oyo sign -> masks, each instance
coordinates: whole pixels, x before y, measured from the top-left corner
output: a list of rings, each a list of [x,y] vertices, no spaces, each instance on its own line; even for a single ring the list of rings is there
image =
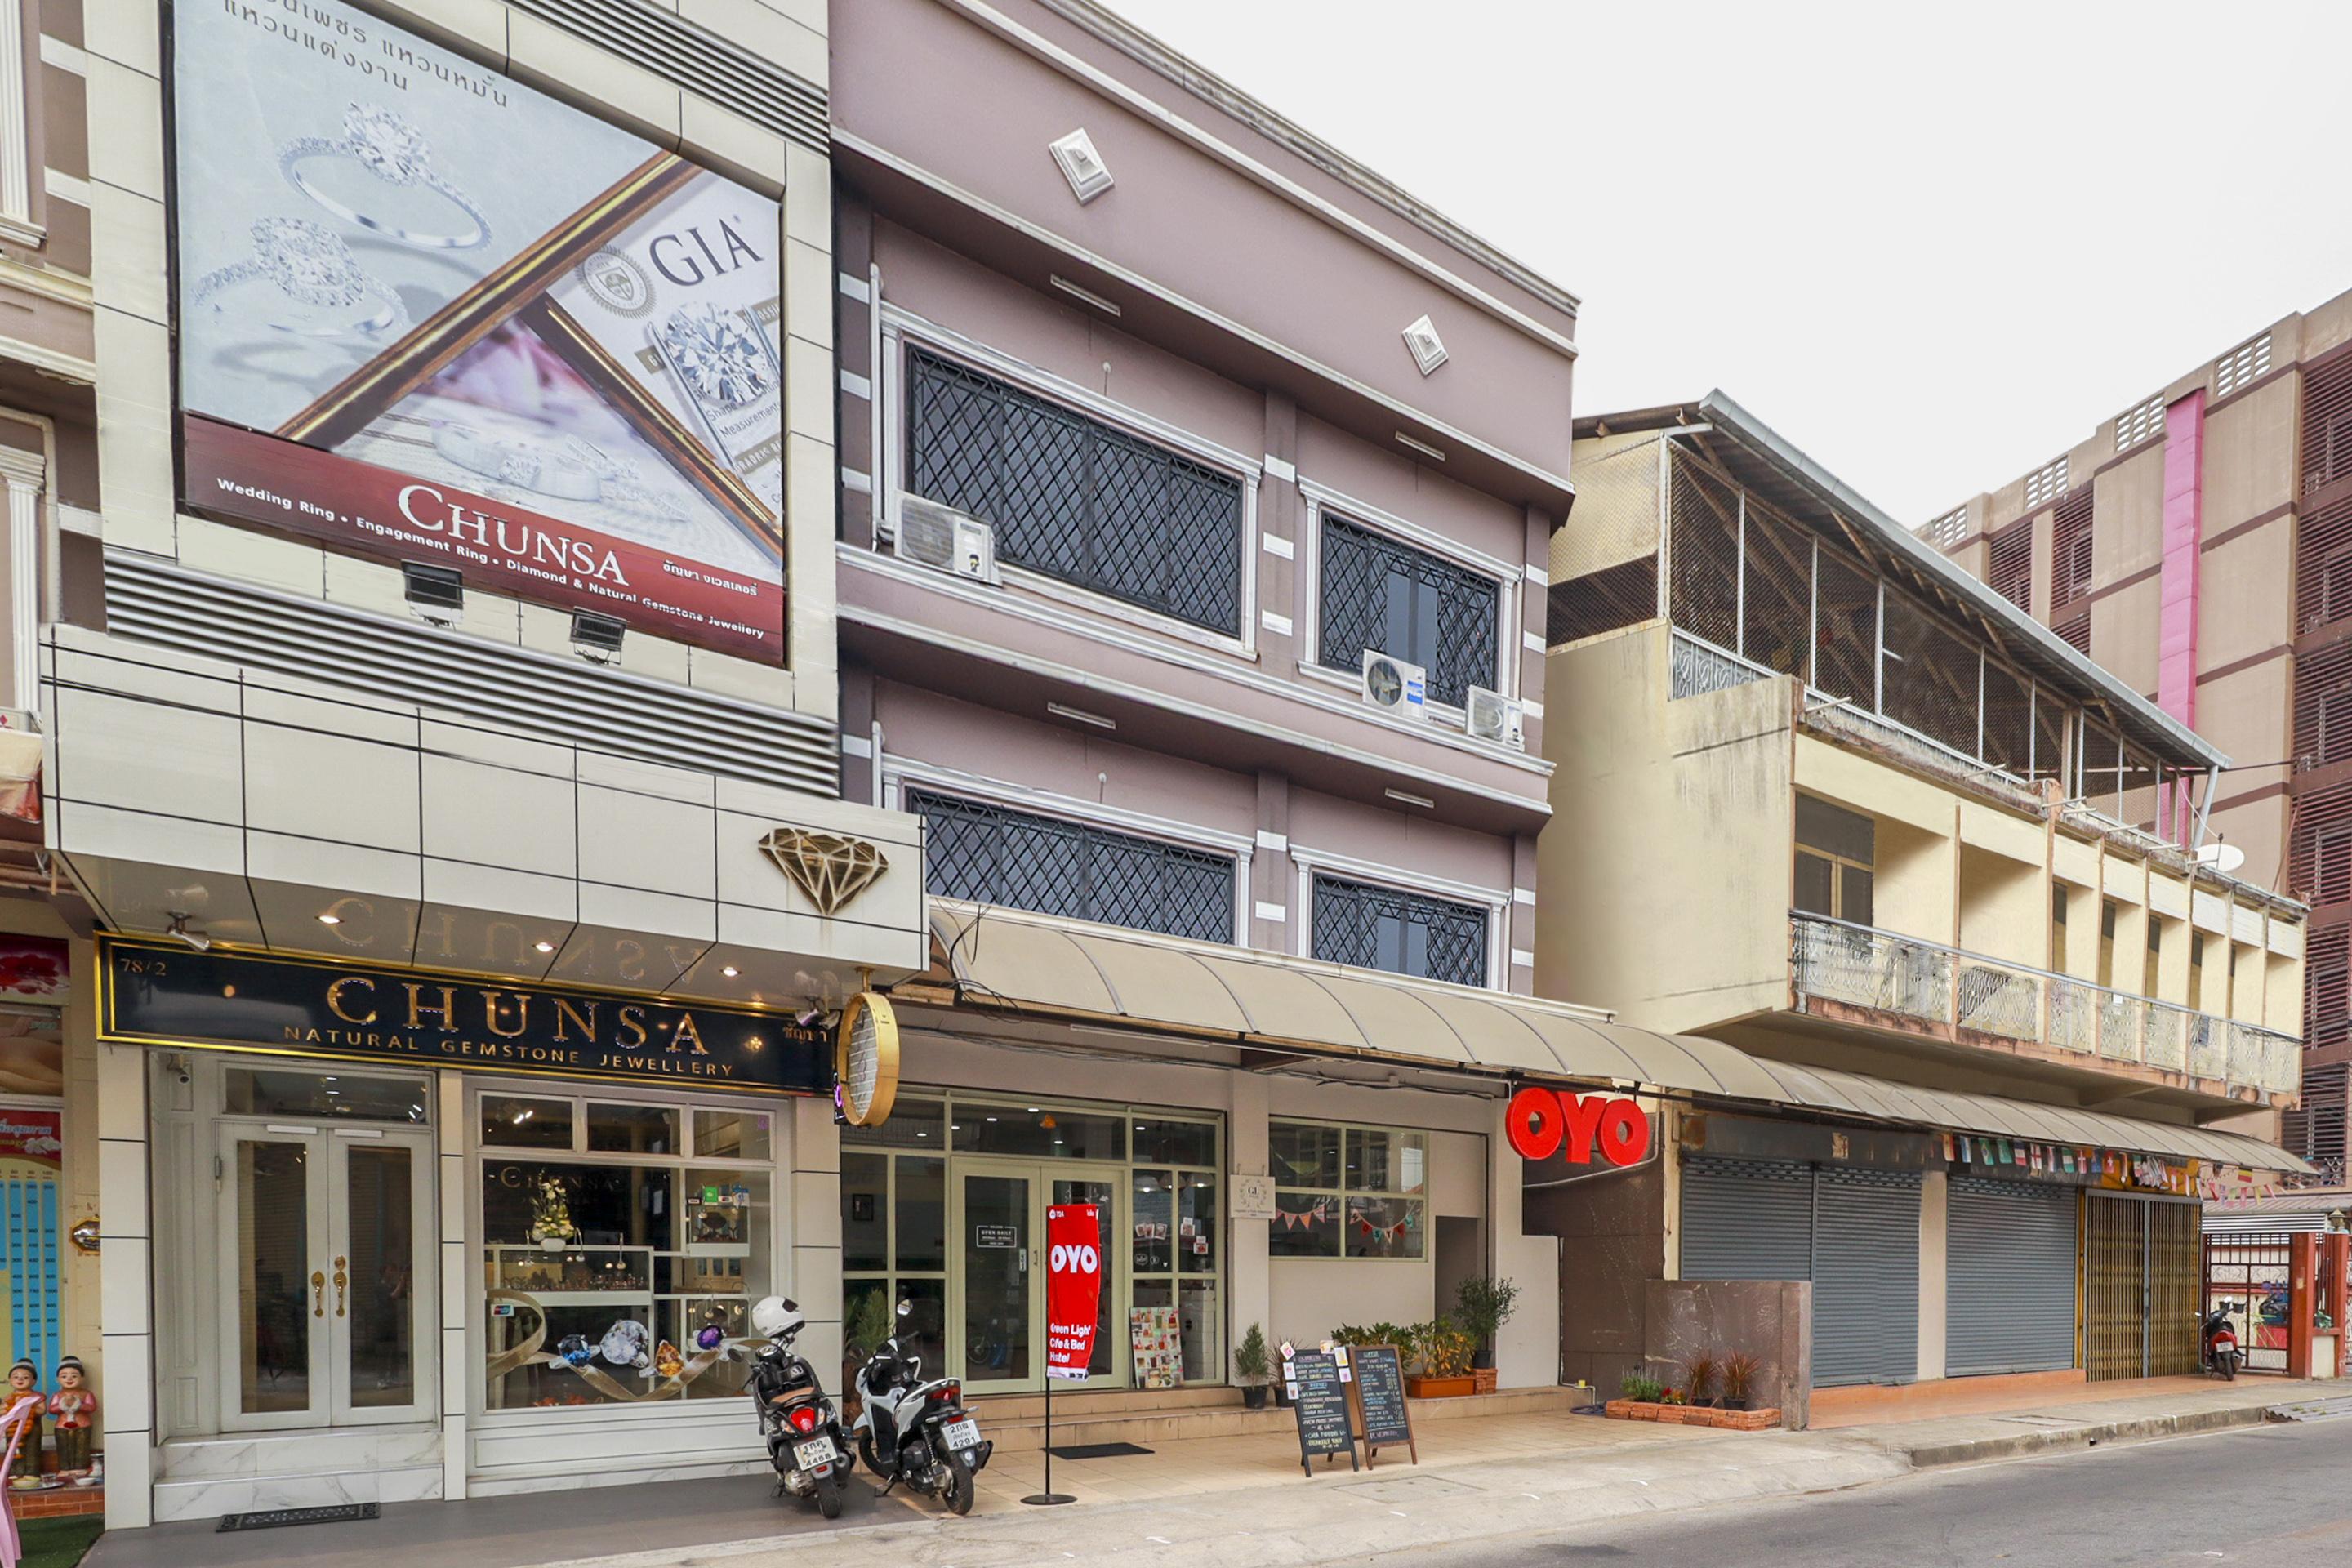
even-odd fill
[[[1652,1143],[1649,1118],[1633,1099],[1584,1095],[1530,1085],[1513,1095],[1507,1110],[1507,1136],[1513,1149],[1526,1160],[1540,1162],[1565,1149],[1569,1163],[1590,1163],[1596,1139],[1602,1158],[1612,1166],[1635,1165],[1647,1156]]]

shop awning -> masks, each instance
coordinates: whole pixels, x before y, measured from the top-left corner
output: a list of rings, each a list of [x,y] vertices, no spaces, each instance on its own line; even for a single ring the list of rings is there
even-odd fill
[[[2099,1146],[2298,1173],[2312,1169],[2299,1158],[2253,1137],[1976,1093],[1918,1088],[1846,1072],[1759,1059],[1721,1041],[1635,1027],[1570,1004],[1385,974],[1314,960],[1068,926],[1016,912],[932,900],[930,929],[961,999],[1021,1012],[1200,1037],[1270,1050],[1364,1058],[1593,1085],[1643,1086],[1685,1096],[1800,1108],[1932,1129],[2053,1143]]]

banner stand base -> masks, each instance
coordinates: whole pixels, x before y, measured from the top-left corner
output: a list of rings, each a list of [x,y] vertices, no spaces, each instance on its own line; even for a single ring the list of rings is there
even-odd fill
[[[1076,1500],[1073,1495],[1047,1492],[1024,1496],[1021,1500],[1025,1505],[1048,1506],[1072,1503]]]

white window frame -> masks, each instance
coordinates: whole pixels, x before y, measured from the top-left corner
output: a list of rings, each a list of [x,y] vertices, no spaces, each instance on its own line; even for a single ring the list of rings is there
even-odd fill
[[[1271,1114],[1266,1118],[1269,1144],[1267,1165],[1272,1168],[1270,1145],[1275,1124],[1281,1123],[1337,1129],[1341,1136],[1338,1185],[1326,1189],[1276,1185],[1277,1194],[1331,1194],[1339,1205],[1340,1246],[1337,1254],[1307,1257],[1274,1256],[1267,1259],[1271,1265],[1316,1262],[1403,1264],[1433,1268],[1434,1132],[1429,1129],[1328,1118]],[[1419,1202],[1423,1206],[1423,1254],[1418,1258],[1351,1258],[1347,1251],[1346,1230],[1348,1199],[1357,1196]],[[1349,1186],[1347,1178],[1346,1150],[1349,1133],[1376,1132],[1420,1137],[1424,1165],[1423,1187],[1419,1193],[1383,1191]]]
[[[1256,840],[1211,828],[929,763],[914,758],[893,756],[884,762],[882,804],[888,810],[904,811],[905,786],[909,785],[1087,826],[1153,839],[1181,847],[1231,857],[1234,862],[1234,889],[1231,946],[1249,949],[1251,868]],[[1045,921],[1088,931],[1113,931],[1150,940],[1179,942],[1194,940],[1136,928],[1022,910],[1023,919]]]
[[[999,573],[1008,587],[1246,659],[1258,659],[1258,495],[1263,464],[1241,453],[1099,394],[887,302],[878,304],[882,353],[875,367],[874,404],[883,437],[877,551],[888,551],[895,542],[906,494],[906,352],[911,345],[958,362],[1035,395],[1224,473],[1242,485],[1240,632],[1234,637],[1041,573],[1000,561]]]
[[[1288,852],[1296,868],[1295,912],[1291,948],[1294,957],[1313,957],[1314,880],[1318,871],[1405,892],[1433,897],[1487,910],[1486,990],[1507,991],[1507,935],[1511,892],[1435,878],[1423,873],[1303,847],[1294,840]],[[1391,978],[1420,984],[1425,977],[1391,974]],[[1367,969],[1366,973],[1389,974],[1392,972]]]
[[[1358,678],[1318,662],[1322,595],[1320,537],[1325,512],[1496,582],[1497,585],[1496,664],[1493,689],[1507,700],[1518,700],[1521,644],[1519,635],[1526,575],[1524,568],[1491,556],[1302,475],[1297,484],[1307,505],[1302,574],[1307,589],[1307,614],[1297,632],[1300,646],[1298,668],[1302,676],[1355,693]],[[1432,700],[1427,704],[1431,715],[1453,728],[1467,731],[1466,708]]]

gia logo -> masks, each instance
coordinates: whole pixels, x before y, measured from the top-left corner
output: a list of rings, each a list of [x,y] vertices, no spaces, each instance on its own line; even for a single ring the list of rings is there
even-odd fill
[[[619,315],[633,318],[648,314],[655,303],[652,281],[642,268],[619,251],[604,247],[594,252],[578,265],[574,272],[582,285],[607,309]]]
[[[761,838],[760,847],[810,900],[821,914],[830,916],[839,911],[879,879],[889,864],[879,848],[870,842],[840,835],[800,828],[776,828]]]

